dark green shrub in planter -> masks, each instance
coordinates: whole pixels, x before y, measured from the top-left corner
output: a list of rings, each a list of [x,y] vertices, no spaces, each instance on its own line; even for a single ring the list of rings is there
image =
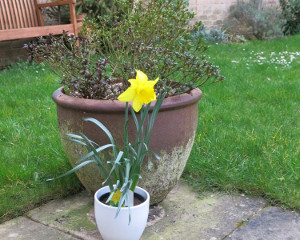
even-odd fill
[[[46,39],[40,38],[38,42],[26,46],[36,60],[43,61],[59,75],[65,88],[65,92],[73,96],[91,99],[114,99],[129,86],[128,79],[135,78],[135,69],[140,69],[149,74],[149,78],[153,79],[157,76],[161,77],[155,88],[157,92],[166,92],[166,97],[187,93],[209,81],[214,82],[221,81],[225,78],[220,75],[219,67],[212,64],[206,59],[205,52],[207,48],[201,38],[191,40],[191,31],[197,29],[201,26],[200,21],[192,26],[188,24],[194,15],[182,0],[152,0],[145,3],[140,2],[133,4],[132,0],[113,1],[116,7],[113,15],[98,16],[98,19],[91,20],[85,19],[81,38],[69,37],[66,33],[59,37],[50,36]]]

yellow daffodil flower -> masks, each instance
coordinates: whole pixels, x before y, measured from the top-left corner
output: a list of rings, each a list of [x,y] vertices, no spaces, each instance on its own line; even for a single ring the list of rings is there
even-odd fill
[[[128,102],[133,101],[133,107],[134,111],[139,112],[142,107],[143,103],[148,104],[152,101],[156,100],[156,95],[154,89],[154,85],[158,82],[159,78],[155,80],[148,80],[148,78],[146,74],[139,70],[136,70],[136,79],[129,79],[128,81],[130,82],[131,86],[124,92],[120,95],[119,94],[118,100],[122,102]]]
[[[120,190],[118,189],[113,195],[113,196],[110,201],[113,206],[119,205],[118,204],[122,194]]]

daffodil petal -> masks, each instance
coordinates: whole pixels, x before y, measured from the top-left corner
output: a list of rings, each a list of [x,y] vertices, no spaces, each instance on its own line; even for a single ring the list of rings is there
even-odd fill
[[[131,87],[129,87],[126,91],[119,95],[118,100],[122,102],[128,102],[133,100],[136,96],[136,92],[135,88]]]
[[[155,91],[152,97],[150,102],[153,101],[157,100],[156,99],[156,96]]]
[[[135,112],[139,112],[142,107],[143,103],[139,101],[138,97],[136,96],[133,101],[133,108]]]
[[[148,81],[152,83],[150,84],[153,84],[153,88],[154,86],[159,80],[159,78],[154,79],[156,80],[150,81]]]
[[[148,78],[146,74],[139,70],[136,70],[136,80],[143,81],[148,81]]]
[[[155,79],[157,80],[148,81],[145,83],[143,83],[147,85],[146,86],[150,88],[154,88],[154,85],[158,82],[159,78]]]
[[[134,83],[135,85],[136,79],[129,79],[128,81],[129,83],[130,81],[131,87]]]

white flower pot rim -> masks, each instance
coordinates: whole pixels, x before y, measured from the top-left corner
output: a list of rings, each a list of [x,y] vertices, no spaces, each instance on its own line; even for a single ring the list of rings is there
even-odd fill
[[[99,191],[103,190],[105,188],[109,189],[107,190],[109,191],[103,194],[105,194],[109,192],[110,192],[109,186],[107,186],[100,188],[94,195],[94,199],[101,205],[106,207],[109,208],[117,209],[117,207],[111,206],[101,202],[98,198],[98,196],[97,196]],[[134,209],[145,205],[147,204],[147,199],[151,197],[150,196],[148,192],[144,189],[140,187],[136,186],[138,187],[136,187],[135,192],[136,190],[137,189],[146,193],[147,197],[146,198],[143,202],[135,206],[130,207],[130,209]],[[128,207],[123,207],[122,206],[121,211],[129,211]],[[99,196],[100,197],[103,195]]]

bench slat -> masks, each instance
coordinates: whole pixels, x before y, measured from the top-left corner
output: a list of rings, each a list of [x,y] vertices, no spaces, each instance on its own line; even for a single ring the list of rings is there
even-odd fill
[[[9,12],[11,13],[10,16],[12,24],[12,28],[16,28],[16,24],[14,11],[12,3],[12,0],[11,0],[7,2],[8,4]]]
[[[24,21],[22,15],[22,13],[20,5],[20,1],[16,0],[17,10],[17,19],[18,19],[20,24],[19,27],[20,28],[24,27]]]
[[[35,26],[39,26],[37,18],[37,13],[35,5],[33,1],[31,0],[30,3],[30,9],[32,9],[32,14],[34,25]]]
[[[14,17],[16,21],[15,24],[15,28],[20,28],[20,22],[18,17],[18,13],[16,4],[16,0],[11,0],[12,2],[13,7]]]
[[[4,17],[4,21],[5,29],[10,29],[12,28],[11,23],[10,16],[6,13],[9,13],[8,5],[7,4],[7,0],[3,0],[3,5]]]
[[[5,30],[0,30],[0,41],[5,40],[9,40],[27,38],[43,36],[48,36],[51,32],[53,35],[62,34],[63,30],[67,31],[71,34],[74,34],[74,29],[72,24],[63,24],[65,25],[50,26],[32,27],[28,28],[16,29],[10,29],[9,31]]]
[[[1,30],[4,30],[5,28],[4,20],[4,16],[5,12],[4,14],[4,9],[2,5],[2,1],[0,1],[0,22]]]
[[[23,24],[22,28],[26,28],[29,27],[29,26],[26,16],[27,15],[26,10],[25,4],[23,0],[21,0],[20,3],[20,5],[21,13],[20,13],[23,20]]]
[[[24,25],[21,27],[24,28],[32,27],[32,26],[29,15],[30,14],[28,8],[27,1],[25,0],[20,0],[21,10],[21,15],[24,21]]]
[[[28,24],[28,27],[33,27],[33,25],[30,15],[31,15],[30,13],[30,9],[28,3],[28,1],[26,0],[24,0],[25,12],[26,12],[25,16]]]
[[[31,23],[31,27],[35,27],[38,25],[35,23],[34,16],[35,14],[36,16],[36,13],[34,9],[34,8],[31,3],[32,3],[32,0],[25,0],[27,3],[29,15],[28,17],[29,17]]]

